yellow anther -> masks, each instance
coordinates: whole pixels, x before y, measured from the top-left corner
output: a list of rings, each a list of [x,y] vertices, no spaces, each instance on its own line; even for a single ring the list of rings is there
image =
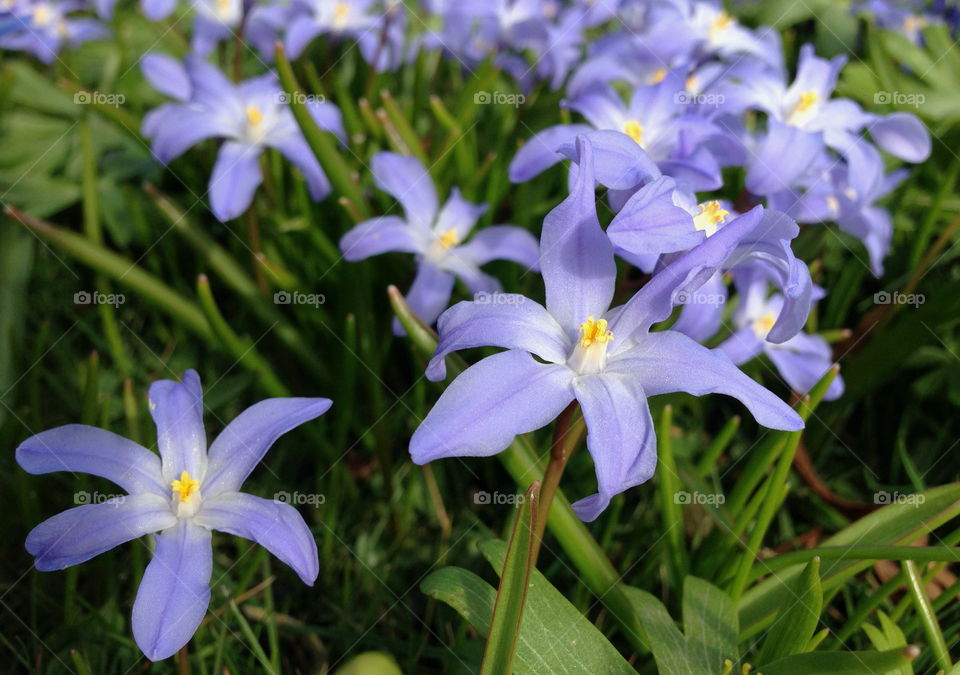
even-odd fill
[[[346,24],[350,9],[349,3],[344,2],[337,2],[334,9],[333,25],[337,28],[343,28]]]
[[[172,492],[179,497],[180,502],[187,502],[195,494],[199,494],[200,484],[198,480],[191,478],[189,472],[185,470],[181,474],[180,479],[171,482]]]
[[[799,112],[801,113],[806,112],[812,108],[819,100],[819,96],[815,90],[811,89],[801,94],[798,101],[794,107],[794,112]]]
[[[48,6],[44,5],[38,5],[33,10],[33,22],[36,26],[41,27],[46,25],[52,20],[52,13]]]
[[[666,68],[661,67],[656,70],[653,74],[651,78],[651,83],[655,84],[662,82],[665,78],[668,72]]]
[[[727,210],[723,209],[719,201],[714,200],[700,204],[698,212],[694,217],[694,226],[696,230],[703,231],[709,237],[716,233],[719,225],[724,223],[726,218],[730,214]]]
[[[765,339],[768,334],[776,322],[776,316],[772,311],[765,314],[754,321],[751,326],[755,334],[761,339]]]
[[[246,107],[245,113],[246,112],[247,119],[250,125],[257,126],[263,122],[264,116],[261,110],[254,106]]]
[[[614,339],[612,331],[607,330],[608,322],[604,319],[595,320],[591,315],[586,321],[580,324],[579,328],[581,335],[580,346],[584,348],[590,347],[593,343],[602,344]]]
[[[439,245],[445,250],[450,248],[460,242],[460,239],[458,234],[456,228],[451,228],[440,234],[439,239]]]
[[[902,27],[905,33],[912,34],[929,26],[929,22],[925,17],[913,14],[908,14],[903,21]]]
[[[732,17],[725,11],[721,11],[716,16],[709,29],[709,35],[711,38],[715,37],[727,29],[734,21]]]
[[[624,133],[630,137],[639,145],[643,146],[643,127],[638,120],[629,120],[624,123]]]

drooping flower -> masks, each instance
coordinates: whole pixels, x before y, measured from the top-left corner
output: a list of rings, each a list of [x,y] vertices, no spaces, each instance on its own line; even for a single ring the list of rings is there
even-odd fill
[[[424,166],[414,158],[384,151],[373,158],[372,171],[377,186],[397,199],[403,208],[405,217],[382,216],[361,223],[345,234],[339,244],[345,260],[356,261],[387,252],[414,253],[417,259],[417,274],[407,296],[408,304],[424,323],[432,324],[449,303],[455,278],[459,278],[473,294],[500,292],[501,286],[497,279],[481,271],[480,266],[493,260],[511,260],[536,271],[539,267],[537,242],[529,232],[515,226],[499,225],[484,228],[467,240],[473,227],[487,207],[466,202],[455,187],[445,204],[440,208],[431,177]],[[394,331],[402,335],[402,327],[395,321]]]
[[[595,520],[615,495],[650,478],[656,466],[655,437],[647,397],[679,391],[700,395],[719,392],[739,398],[762,424],[771,428],[796,430],[804,426],[798,415],[777,397],[748,378],[727,359],[675,331],[650,332],[651,326],[670,315],[676,290],[697,288],[735,248],[744,231],[758,226],[760,210],[726,227],[661,270],[625,305],[611,309],[616,275],[613,247],[597,221],[594,192],[594,160],[589,142],[580,138],[578,177],[569,197],[545,217],[539,257],[546,290],[546,307],[517,294],[510,302],[494,304],[458,302],[439,318],[439,346],[427,369],[428,379],[439,380],[445,376],[444,356],[456,350],[481,346],[497,346],[507,349],[469,367],[452,382],[414,434],[409,445],[413,460],[420,464],[450,456],[489,456],[504,450],[515,436],[545,426],[575,399],[581,405],[588,430],[587,445],[596,467],[599,492],[573,504],[582,519]]]
[[[209,181],[210,208],[221,222],[237,217],[248,208],[262,179],[259,157],[267,146],[276,149],[304,174],[311,197],[319,201],[331,192],[329,181],[302,135],[273,72],[234,85],[215,67],[196,57],[187,57],[183,73],[168,81],[162,81],[155,77],[178,70],[165,60],[165,68],[155,69],[156,60],[145,67],[144,72],[158,90],[175,98],[178,102],[165,104],[144,118],[143,132],[152,142],[152,151],[161,162],[168,163],[200,141],[211,138],[225,138]],[[344,138],[340,111],[332,104],[322,101],[310,100],[307,106],[319,127]]]
[[[25,544],[39,571],[58,570],[81,563],[120,544],[155,532],[156,550],[144,573],[133,608],[132,625],[135,641],[146,656],[155,661],[171,656],[190,640],[203,618],[209,605],[212,565],[211,530],[217,530],[258,542],[297,573],[303,582],[312,586],[319,572],[316,543],[301,515],[290,505],[240,492],[239,488],[280,435],[325,413],[332,401],[324,398],[273,398],[255,404],[236,417],[207,448],[200,379],[195,371],[187,370],[181,382],[165,380],[152,383],[149,393],[150,410],[156,424],[160,456],[114,433],[85,425],[68,425],[41,432],[23,442],[16,450],[17,463],[32,475],[63,471],[86,473],[111,480],[128,493],[108,501],[74,507],[45,521],[30,531]]]

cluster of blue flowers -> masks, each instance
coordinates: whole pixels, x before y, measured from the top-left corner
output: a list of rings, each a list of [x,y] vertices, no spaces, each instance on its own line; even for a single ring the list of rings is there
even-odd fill
[[[870,267],[879,276],[892,237],[891,215],[876,203],[902,180],[904,171],[886,172],[882,153],[913,163],[926,159],[932,143],[922,124],[910,114],[876,115],[832,94],[844,59],[825,60],[805,46],[791,82],[776,30],[744,28],[717,3],[686,0],[569,1],[551,0],[434,0],[420,13],[395,2],[304,0],[195,0],[192,52],[183,62],[162,54],[146,54],[141,66],[149,82],[172,100],[148,113],[142,128],[160,162],[169,162],[203,139],[223,139],[208,187],[212,211],[221,221],[238,217],[250,206],[262,178],[258,159],[265,147],[275,148],[304,174],[312,198],[322,200],[332,188],[305,141],[273,72],[235,84],[204,58],[218,42],[239,33],[268,59],[277,40],[295,57],[319,36],[354,42],[376,70],[395,69],[424,49],[440,49],[470,68],[490,57],[524,89],[539,81],[565,92],[565,105],[581,121],[544,128],[527,140],[510,163],[510,180],[526,182],[556,164],[569,159],[569,195],[546,216],[539,239],[513,225],[494,225],[470,232],[487,207],[467,202],[455,188],[442,206],[427,168],[411,157],[380,152],[371,163],[375,184],[401,204],[404,216],[383,215],[359,224],[339,242],[345,259],[355,261],[394,250],[415,255],[418,271],[406,299],[423,322],[438,326],[439,346],[426,371],[432,381],[445,378],[445,355],[470,347],[497,346],[506,350],[478,361],[453,381],[410,440],[410,452],[417,464],[453,456],[488,456],[504,450],[517,435],[545,427],[575,400],[583,411],[599,489],[573,506],[583,520],[595,519],[616,495],[651,478],[656,465],[656,442],[648,398],[672,392],[720,393],[739,398],[762,426],[795,431],[804,425],[794,410],[737,368],[764,352],[793,390],[806,393],[832,364],[831,348],[822,337],[803,332],[813,303],[824,295],[791,247],[803,224],[833,223],[863,241]],[[211,529],[257,540],[312,584],[318,569],[316,544],[301,517],[290,507],[237,491],[277,436],[327,411],[328,399],[273,399],[257,404],[230,424],[206,451],[199,378],[191,370],[181,382],[158,381],[149,391],[161,456],[106,431],[74,425],[43,432],[22,443],[16,459],[29,472],[81,471],[111,479],[130,494],[123,501],[76,507],[37,526],[26,542],[40,570],[70,566],[144,534],[160,532],[134,607],[133,634],[149,659],[166,658],[191,639],[210,601]],[[13,0],[0,43],[50,61],[64,43],[102,36],[102,24],[73,14],[84,6],[73,0]],[[481,265],[507,259],[543,276],[545,304],[504,290]],[[630,299],[614,306],[619,256],[648,280]],[[337,106],[316,100],[307,104],[318,126],[346,142]],[[733,202],[701,194],[724,188],[723,170],[741,166],[745,187]],[[144,14],[158,20],[175,10],[173,0],[142,0]],[[604,229],[597,214],[596,188],[600,185],[615,216]],[[475,298],[449,306],[457,278]],[[94,9],[109,17],[114,2],[100,0]],[[827,398],[841,396],[844,383],[837,377]],[[602,38],[587,40],[588,31],[602,27]]]

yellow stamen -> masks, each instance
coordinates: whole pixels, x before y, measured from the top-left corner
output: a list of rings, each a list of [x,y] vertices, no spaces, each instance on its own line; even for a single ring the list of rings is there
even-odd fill
[[[48,6],[40,5],[34,8],[33,13],[33,23],[39,27],[44,26],[50,22],[52,14]]]
[[[460,239],[458,234],[456,228],[451,228],[440,234],[438,242],[441,247],[446,250],[459,243]]]
[[[580,346],[584,348],[590,347],[593,343],[602,344],[614,339],[612,331],[607,330],[608,322],[604,319],[595,320],[591,315],[586,321],[580,324],[579,328],[581,335]]]
[[[753,322],[751,327],[757,336],[762,339],[765,339],[767,335],[773,327],[776,322],[776,316],[772,311],[765,314]]]
[[[250,125],[256,126],[262,123],[264,116],[262,112],[259,108],[252,106],[246,108],[245,112],[246,112],[247,119]]]
[[[643,127],[638,120],[629,120],[624,123],[624,133],[630,137],[639,145],[643,146]]]
[[[714,200],[700,204],[698,213],[694,217],[694,226],[696,230],[703,231],[709,237],[716,233],[719,225],[724,223],[726,218],[730,213],[721,206],[719,201]]]
[[[181,502],[187,502],[195,494],[199,494],[200,484],[198,480],[191,478],[189,472],[185,470],[181,473],[180,479],[171,482],[171,487],[174,494],[178,496]]]
[[[687,77],[685,81],[685,85],[686,91],[693,93],[697,91],[699,87],[699,81],[696,75],[691,74]]]
[[[806,112],[818,102],[819,96],[815,90],[811,89],[801,94],[800,98],[794,107],[793,112],[799,112],[801,113]]]
[[[334,10],[333,25],[337,28],[343,28],[346,24],[350,9],[349,3],[343,2],[338,2],[335,6]]]
[[[724,11],[720,11],[712,23],[709,29],[709,37],[714,38],[727,29],[734,21],[730,15]]]
[[[665,78],[667,74],[667,69],[661,67],[656,70],[653,74],[651,78],[651,83],[654,84],[662,82]]]
[[[904,19],[902,26],[903,29],[906,33],[911,34],[928,27],[929,23],[925,17],[912,14],[908,14]]]

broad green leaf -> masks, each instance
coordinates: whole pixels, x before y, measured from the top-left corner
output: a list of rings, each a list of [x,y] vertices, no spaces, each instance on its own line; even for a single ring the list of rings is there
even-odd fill
[[[874,675],[895,670],[910,663],[920,653],[916,646],[885,651],[827,652],[812,652],[788,657],[757,669],[756,675],[796,675],[808,673],[829,673],[833,675]]]
[[[703,664],[716,664],[718,670],[726,659],[736,662],[739,656],[737,643],[738,619],[733,601],[725,592],[704,580],[688,575],[684,581],[682,605],[684,628],[688,652],[702,654]]]
[[[527,593],[527,604],[516,648],[513,671],[516,675],[540,675],[544,673],[599,673],[615,675],[635,672],[603,634],[536,570],[532,570]],[[423,592],[448,604],[469,622],[477,632],[485,634],[490,624],[496,596],[496,590],[480,577],[462,568],[446,567],[432,573],[420,583]],[[505,555],[505,543],[493,542],[499,546],[499,555]],[[486,549],[492,555],[498,552],[491,546]]]
[[[664,605],[659,599],[646,591],[631,587],[628,591],[628,595],[637,608],[641,621],[650,641],[650,647],[656,661],[658,671],[663,675],[708,675],[712,671],[697,660],[695,655],[688,653],[686,639],[680,631]]]
[[[758,662],[761,665],[804,651],[818,625],[823,603],[823,595],[820,580],[820,558],[815,557],[807,564],[791,586],[794,598],[778,612],[775,622],[765,638]]]
[[[924,491],[922,503],[901,502],[888,505],[864,517],[823,542],[823,546],[871,546],[906,545],[960,515],[960,483],[952,483]],[[793,596],[790,587],[804,569],[800,564],[775,573],[746,591],[738,607],[743,637],[749,637],[765,627],[782,607],[790,603]],[[871,565],[873,561],[840,558],[823,561],[821,575],[824,591],[829,592],[854,575]]]
[[[537,500],[540,484],[535,481],[526,492],[524,500],[520,506],[502,568],[497,596],[480,671],[482,675],[487,674],[510,673],[518,636],[521,628],[532,560],[537,518]]]

